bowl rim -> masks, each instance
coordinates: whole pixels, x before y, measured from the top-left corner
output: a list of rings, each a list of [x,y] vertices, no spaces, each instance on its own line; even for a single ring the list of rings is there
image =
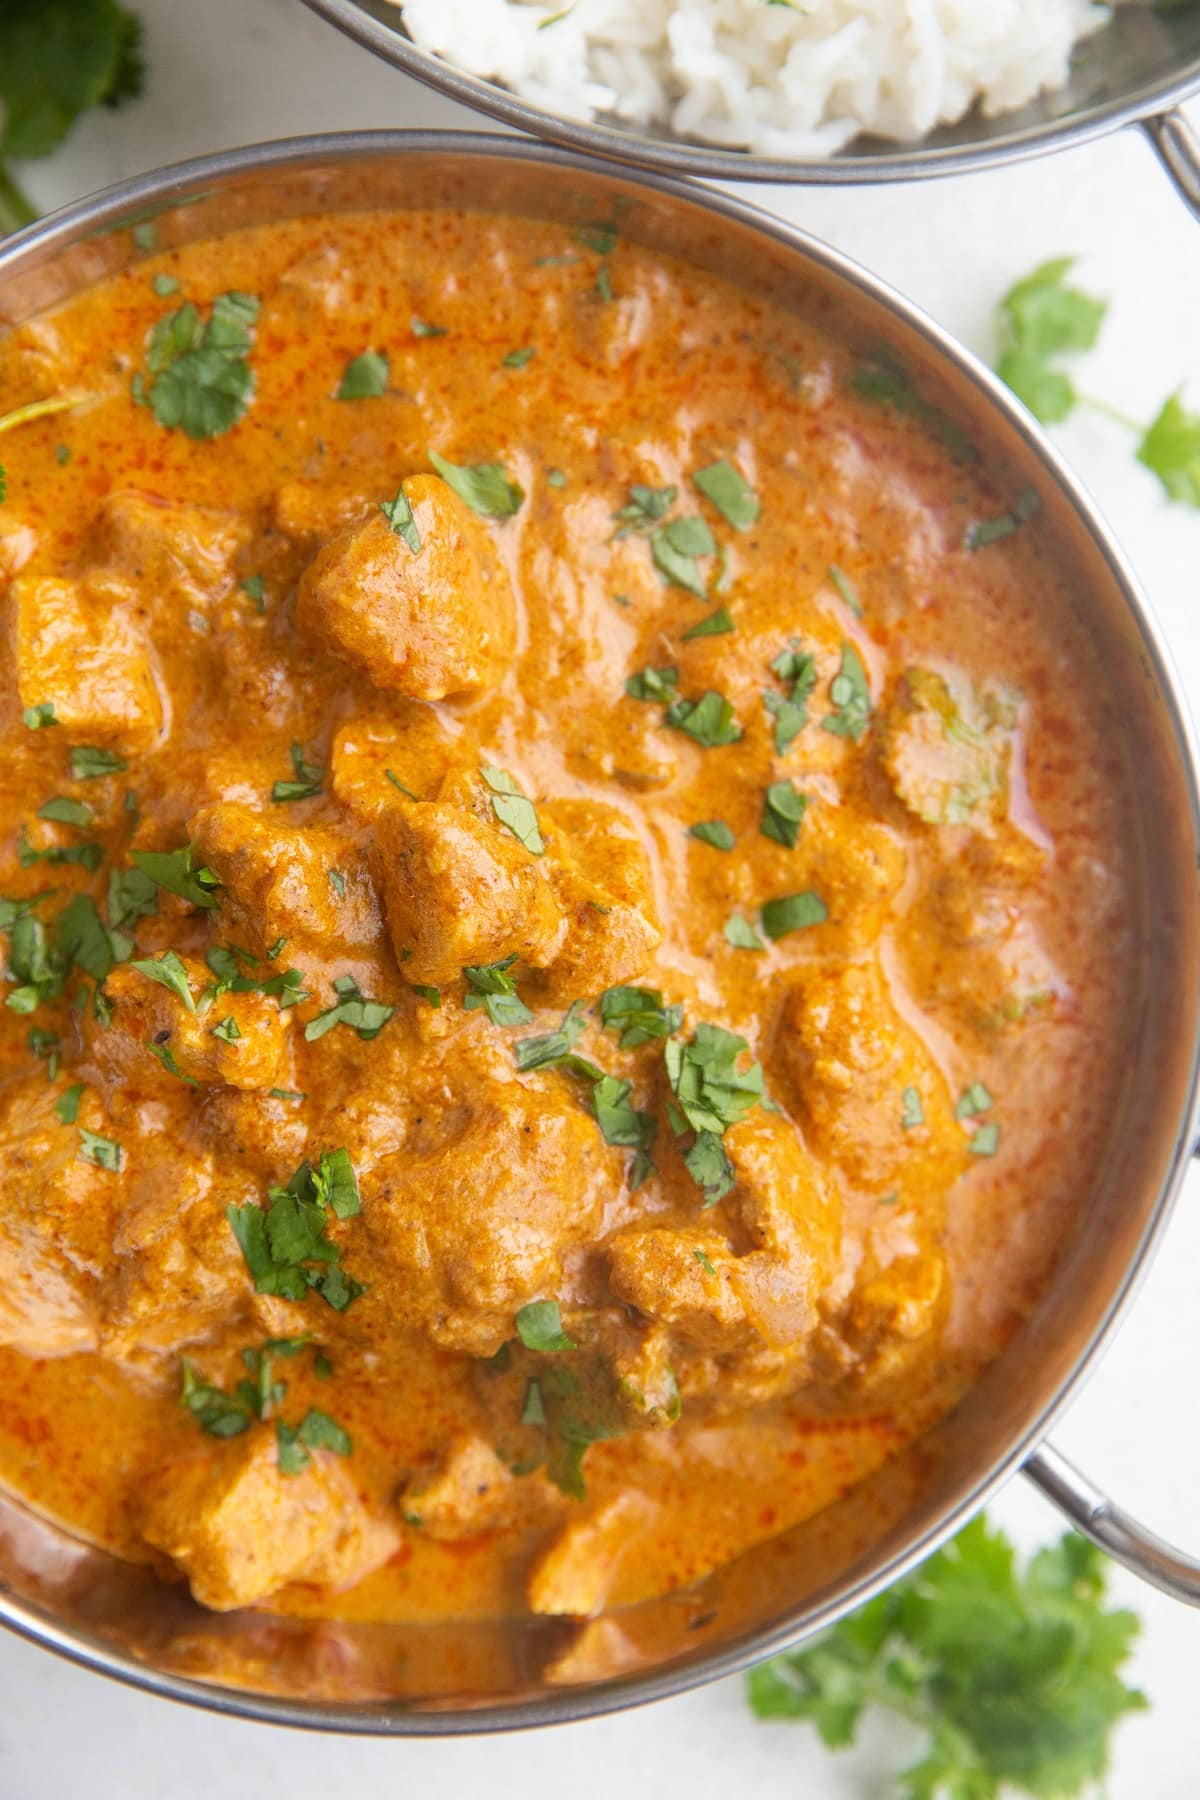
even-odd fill
[[[966,382],[982,406],[997,411],[1067,504],[1095,547],[1141,634],[1142,646],[1173,735],[1193,838],[1200,842],[1200,750],[1173,658],[1128,559],[1084,486],[1032,416],[990,369],[917,305],[840,250],[746,200],[663,173],[628,170],[526,137],[473,132],[360,130],[271,140],[172,163],[90,194],[0,242],[0,283],[25,261],[144,221],[147,215],[210,193],[212,186],[269,173],[416,155],[524,162],[631,184],[771,239],[893,315]],[[1066,1378],[998,1458],[966,1483],[934,1523],[880,1569],[854,1580],[802,1619],[786,1616],[704,1656],[668,1663],[655,1671],[555,1689],[507,1704],[423,1710],[413,1703],[307,1702],[228,1687],[154,1668],[90,1633],[60,1623],[49,1610],[0,1591],[0,1625],[81,1666],[150,1693],[231,1717],[351,1735],[416,1736],[470,1735],[574,1722],[665,1699],[745,1669],[820,1632],[909,1573],[954,1534],[1008,1482],[1068,1407],[1121,1322],[1161,1242],[1200,1134],[1200,1032],[1193,1038],[1175,1142],[1134,1253]]]
[[[865,185],[952,176],[1007,166],[1026,159],[1083,145],[1127,125],[1146,123],[1200,93],[1200,56],[1189,61],[1179,73],[1143,82],[1130,91],[1056,118],[1008,128],[975,143],[932,146],[917,144],[869,156],[842,153],[828,158],[782,158],[670,139],[664,140],[604,123],[558,115],[491,81],[460,69],[435,52],[425,50],[403,33],[398,9],[395,24],[378,18],[358,0],[303,0],[310,9],[353,40],[424,85],[473,110],[542,141],[643,170],[726,181],[824,185]]]

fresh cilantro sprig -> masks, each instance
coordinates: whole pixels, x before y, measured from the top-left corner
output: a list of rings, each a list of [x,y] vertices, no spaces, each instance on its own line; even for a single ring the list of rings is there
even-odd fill
[[[737,1071],[737,1059],[748,1047],[745,1039],[709,1022],[698,1022],[690,1042],[674,1036],[664,1046],[665,1067],[674,1098],[668,1111],[677,1137],[694,1134],[692,1144],[683,1152],[683,1160],[694,1182],[701,1188],[704,1208],[715,1204],[733,1189],[736,1175],[722,1141],[724,1132],[766,1097],[762,1066],[756,1061],[744,1072]]]
[[[182,430],[192,439],[207,439],[226,433],[243,417],[254,395],[255,381],[249,358],[259,306],[257,297],[232,290],[216,296],[206,321],[191,300],[157,320],[147,343],[146,372],[135,375],[131,392],[136,403],[148,405],[161,427]]]
[[[1148,427],[1106,403],[1080,392],[1063,362],[1095,348],[1109,303],[1066,282],[1075,259],[1068,256],[1045,262],[1011,288],[997,307],[998,374],[1043,424],[1061,422],[1084,404],[1137,434],[1136,458],[1157,477],[1170,500],[1200,508],[1200,413],[1188,410],[1178,391],[1168,397]]]
[[[851,1745],[866,1710],[874,1705],[897,1714],[926,1735],[925,1752],[898,1777],[897,1800],[997,1800],[1003,1789],[1052,1800],[1069,1800],[1105,1778],[1112,1730],[1125,1714],[1146,1707],[1145,1697],[1120,1678],[1140,1625],[1134,1613],[1106,1607],[1106,1563],[1100,1552],[1075,1533],[1037,1554],[1022,1573],[1008,1540],[979,1516],[916,1572],[805,1647],[752,1669],[747,1679],[750,1704],[759,1719],[808,1721],[830,1749]]]
[[[341,1268],[341,1249],[326,1236],[330,1214],[343,1221],[358,1214],[361,1204],[353,1169],[346,1150],[324,1152],[315,1166],[303,1161],[284,1188],[270,1188],[265,1207],[254,1202],[228,1205],[226,1215],[257,1291],[301,1302],[312,1289],[336,1310],[343,1311],[367,1289]]]
[[[37,216],[6,166],[8,161],[47,157],[62,143],[81,114],[100,105],[114,107],[138,94],[142,86],[141,27],[134,15],[114,0],[39,0],[39,5],[0,5],[0,234],[19,229]]]

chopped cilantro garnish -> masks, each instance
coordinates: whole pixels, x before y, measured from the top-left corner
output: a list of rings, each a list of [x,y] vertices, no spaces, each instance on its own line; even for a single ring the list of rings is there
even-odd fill
[[[114,752],[90,746],[72,746],[69,753],[71,774],[76,780],[90,780],[127,770],[128,764]]]
[[[193,1077],[185,1073],[179,1066],[173,1052],[168,1045],[150,1041],[145,1046],[149,1053],[159,1061],[166,1072],[193,1087],[199,1087],[200,1083]]]
[[[546,1422],[546,1415],[540,1384],[533,1378],[527,1380],[519,1421],[523,1425],[545,1426]]]
[[[241,1039],[242,1034],[236,1020],[233,1015],[228,1015],[211,1029],[211,1035],[227,1043],[233,1043]]]
[[[904,1089],[901,1098],[902,1109],[900,1123],[902,1128],[906,1130],[921,1126],[925,1123],[921,1095],[916,1087],[910,1085]]]
[[[707,598],[707,584],[696,562],[697,557],[715,555],[717,547],[707,524],[700,516],[682,516],[650,531],[651,558],[665,579],[702,599]]]
[[[563,470],[556,468],[552,468],[547,471],[546,482],[549,487],[558,490],[562,489],[566,486],[567,476]]]
[[[158,885],[148,874],[137,868],[110,871],[107,898],[107,907],[110,926],[120,928],[135,922],[142,917],[156,912]]]
[[[493,965],[474,965],[464,967],[463,974],[471,991],[465,996],[464,1005],[467,1010],[484,1009],[492,1023],[502,1027],[510,1027],[528,1023],[533,1015],[517,994],[515,980],[508,972],[517,960],[517,953]]]
[[[766,1095],[762,1067],[756,1061],[743,1073],[737,1072],[737,1058],[749,1048],[745,1039],[711,1023],[700,1022],[688,1042],[673,1036],[665,1046],[666,1071],[679,1108],[688,1126],[698,1132],[709,1131],[719,1135],[748,1114]]]
[[[534,855],[542,855],[545,848],[534,805],[522,792],[510,774],[492,765],[484,765],[480,772],[490,792],[492,809],[498,821]]]
[[[434,338],[448,335],[448,328],[426,321],[413,314],[410,319],[410,328],[414,336],[421,338]]]
[[[840,668],[830,685],[830,698],[835,710],[821,720],[822,728],[828,732],[860,742],[866,731],[871,717],[870,691],[864,667],[857,651],[849,642],[843,642]]]
[[[735,948],[757,951],[763,951],[766,947],[754,928],[741,914],[733,913],[723,926],[723,933],[727,941]]]
[[[502,367],[509,369],[524,369],[537,354],[536,347],[525,346],[515,349],[505,354],[502,360]]]
[[[340,1268],[341,1250],[325,1235],[335,1192],[347,1193],[343,1177],[335,1178],[327,1153],[315,1171],[307,1162],[301,1164],[284,1188],[270,1188],[266,1207],[251,1202],[227,1207],[225,1212],[258,1292],[301,1301],[312,1288],[337,1311],[343,1311],[366,1289]],[[357,1188],[350,1170],[350,1179],[357,1202]],[[353,1216],[351,1210],[337,1216]]]
[[[963,539],[964,547],[969,550],[978,550],[1013,535],[1021,525],[1035,517],[1042,507],[1040,497],[1032,487],[1026,487],[1017,497],[1010,512],[988,520],[976,522],[968,526]]]
[[[208,867],[194,868],[194,846],[190,844],[171,852],[131,851],[131,859],[138,869],[158,886],[205,910],[217,906],[213,891],[222,885],[214,872]]]
[[[667,725],[688,735],[704,747],[719,747],[739,741],[743,734],[730,701],[714,690],[709,690],[700,699],[693,701],[677,698],[668,708],[664,719]]]
[[[955,1119],[964,1120],[990,1110],[995,1103],[983,1082],[975,1080],[960,1095],[955,1107]]]
[[[644,531],[664,517],[676,500],[678,491],[674,485],[656,488],[634,483],[629,490],[629,500],[613,516],[619,525],[614,537],[620,539],[636,531]]]
[[[585,1059],[574,1054],[574,1046],[585,1025],[582,1015],[583,1002],[577,1001],[568,1008],[559,1027],[555,1031],[518,1040],[515,1047],[517,1067],[524,1072],[542,1068],[567,1065],[575,1072],[597,1080],[601,1072]]]
[[[638,700],[668,704],[673,700],[678,683],[678,669],[669,666],[657,668],[648,667],[625,680],[624,690],[627,695]]]
[[[637,1110],[629,1102],[631,1082],[603,1074],[594,1084],[590,1095],[598,1126],[606,1143],[614,1146],[634,1149],[638,1152],[631,1176],[631,1188],[635,1190],[653,1172],[655,1167],[650,1155],[657,1129],[655,1114]]]
[[[602,1026],[617,1033],[621,1049],[632,1049],[650,1041],[666,1038],[681,1028],[684,1008],[679,1004],[664,1005],[663,996],[659,990],[633,986],[615,986],[604,991],[600,996],[599,1007]]]
[[[412,991],[427,1002],[434,1010],[440,1010],[442,1002],[440,989],[435,986],[415,983],[410,985]]]
[[[552,1299],[528,1302],[515,1315],[515,1327],[521,1342],[527,1349],[546,1354],[562,1353],[576,1348],[575,1342],[564,1331],[558,1302]]]
[[[25,708],[22,715],[24,725],[31,730],[38,730],[58,725],[53,702],[44,701]]]
[[[289,750],[295,778],[275,780],[271,790],[271,800],[276,803],[285,803],[309,799],[321,793],[324,771],[321,765],[309,762],[301,745],[294,742]]]
[[[735,466],[726,459],[721,459],[693,473],[692,478],[695,485],[735,529],[746,530],[757,521],[760,509],[758,497]]]
[[[332,1006],[309,1021],[305,1027],[305,1039],[309,1042],[317,1041],[336,1026],[343,1025],[352,1030],[363,1040],[369,1041],[377,1037],[394,1012],[394,1007],[363,997],[353,976],[342,976],[334,980],[333,987],[339,998]],[[270,983],[262,983],[261,990],[267,992]]]
[[[159,424],[168,429],[180,428],[195,440],[224,434],[243,417],[254,394],[254,376],[248,360],[260,302],[253,295],[232,291],[216,296],[208,320],[204,322],[192,301],[159,319],[148,337],[146,373],[154,379],[135,378],[134,398],[148,404]]]
[[[774,741],[777,754],[784,754],[808,720],[807,704],[816,682],[817,672],[814,656],[800,650],[800,639],[792,639],[787,647],[775,656],[770,663],[771,671],[791,688],[786,697],[770,691],[763,694],[764,706],[775,719]]]
[[[389,378],[389,365],[386,353],[368,350],[352,358],[346,365],[335,395],[338,400],[351,401],[383,396],[386,392]]]
[[[524,499],[524,489],[509,477],[502,464],[486,463],[462,466],[452,463],[431,448],[429,457],[436,471],[453,491],[473,510],[483,515],[498,518],[505,518],[517,513]]]
[[[709,636],[727,634],[735,631],[736,627],[727,606],[722,605],[683,634],[683,641],[688,641]]]
[[[42,849],[34,848],[23,826],[18,835],[17,849],[20,866],[25,869],[41,862],[57,865],[66,864],[80,866],[92,871],[98,868],[104,856],[103,845],[93,841],[71,846],[52,846]]]
[[[718,819],[699,822],[689,828],[687,835],[719,850],[727,852],[732,850],[736,841],[733,831],[724,821]]]
[[[773,941],[796,931],[824,923],[828,918],[828,910],[823,900],[811,890],[771,899],[761,909],[761,924],[763,930]]]
[[[398,778],[393,770],[386,768],[384,773],[389,782],[393,785],[409,799],[416,802],[420,798]]]
[[[837,564],[830,564],[827,571],[828,579],[844,602],[858,618],[863,618],[863,608],[855,587]]]
[[[702,1193],[702,1207],[706,1209],[716,1204],[732,1190],[736,1182],[734,1170],[720,1137],[711,1131],[699,1131],[692,1145],[683,1153],[683,1160],[689,1174]]]
[[[256,573],[247,576],[240,580],[238,585],[253,604],[257,612],[261,614],[265,609],[265,588],[264,579],[261,574]]]
[[[134,960],[131,966],[152,981],[166,988],[182,1001],[189,1013],[194,1013],[196,1009],[185,966],[175,950],[168,950],[156,959]]]
[[[85,802],[64,796],[55,796],[38,808],[37,817],[44,821],[61,823],[84,830],[91,824],[95,816],[93,808]]]
[[[1000,1139],[1000,1126],[997,1122],[989,1121],[977,1127],[972,1134],[968,1143],[968,1153],[979,1156],[991,1156],[996,1154]]]
[[[401,484],[397,489],[395,498],[390,502],[380,503],[380,510],[393,532],[403,540],[414,555],[420,554],[422,542],[412,509]]]
[[[808,803],[807,797],[790,780],[782,780],[770,784],[765,792],[760,834],[787,848],[794,848]]]
[[[119,1172],[122,1160],[122,1151],[118,1142],[93,1132],[84,1127],[80,1127],[80,1158],[110,1172]]]
[[[327,872],[327,877],[336,896],[340,899],[345,897],[347,885],[345,875],[339,870],[331,867]]]
[[[979,462],[979,452],[959,425],[938,407],[925,399],[914,386],[904,365],[888,349],[881,349],[852,378],[850,386],[859,397],[876,405],[887,405],[913,419],[948,450],[954,461],[961,464]]]
[[[59,1120],[65,1125],[76,1124],[80,1100],[85,1090],[85,1084],[81,1082],[72,1085],[65,1089],[56,1103],[54,1109]]]

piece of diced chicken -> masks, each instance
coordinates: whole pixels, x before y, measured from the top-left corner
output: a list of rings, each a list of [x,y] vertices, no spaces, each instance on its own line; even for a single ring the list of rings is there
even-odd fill
[[[756,1335],[771,1348],[792,1351],[803,1345],[816,1325],[819,1306],[837,1272],[841,1247],[841,1205],[822,1166],[804,1147],[795,1126],[782,1114],[756,1109],[726,1132],[725,1143],[737,1184],[726,1206],[737,1212],[754,1248],[731,1265],[728,1278]]]
[[[311,481],[300,480],[282,485],[275,493],[272,508],[274,524],[281,533],[295,543],[315,549],[318,543],[354,524],[362,523],[372,515],[375,503],[359,489],[346,488],[323,480]]]
[[[148,1486],[141,1529],[146,1542],[171,1558],[185,1572],[196,1600],[213,1610],[226,1611],[265,1600],[292,1581],[334,1591],[346,1589],[389,1558],[398,1544],[399,1532],[393,1521],[368,1511],[349,1471],[336,1456],[317,1450],[305,1470],[289,1477],[279,1470],[274,1432],[259,1426],[237,1438],[199,1447],[194,1455],[171,1462]]]
[[[922,1040],[896,1009],[880,966],[874,962],[819,966],[798,979],[784,1001],[775,1042],[775,1063],[814,1150],[840,1167],[854,1188],[881,1196],[890,1190],[922,1211],[936,1202],[939,1207],[950,1184],[967,1166],[967,1136],[955,1118],[948,1085]],[[919,1111],[922,1122],[904,1125],[904,1116]]]
[[[390,715],[376,719],[368,715],[357,715],[335,733],[330,754],[330,786],[337,801],[359,821],[372,822],[403,793],[423,801],[437,794],[450,769],[455,747],[451,734],[433,707],[415,702],[396,701]]]
[[[603,1610],[625,1553],[638,1537],[650,1529],[659,1511],[657,1504],[642,1493],[630,1489],[587,1507],[568,1521],[534,1563],[527,1584],[527,1601],[534,1614],[586,1618]]]
[[[812,889],[825,901],[832,929],[837,929],[848,948],[865,948],[876,944],[893,913],[895,901],[908,875],[908,855],[903,837],[882,822],[853,815],[836,806],[817,803],[806,811],[795,850],[787,852],[789,875],[796,889]]]
[[[367,1239],[360,1261],[371,1268],[371,1291],[356,1304],[365,1326],[377,1316],[379,1335],[420,1333],[449,1348],[490,1356],[513,1334],[515,1314],[526,1302],[559,1293],[565,1257],[593,1235],[599,1222],[605,1151],[593,1123],[560,1080],[516,1079],[487,1034],[470,1030],[449,1041],[413,1099],[420,1110],[402,1152],[381,1158],[363,1185],[363,1210],[355,1231]]]
[[[648,1319],[662,1321],[681,1340],[702,1349],[728,1351],[747,1341],[749,1334],[744,1309],[729,1279],[735,1260],[726,1241],[700,1227],[666,1224],[631,1227],[615,1235],[605,1246],[612,1289],[618,1298]]]
[[[147,645],[132,622],[138,603],[135,589],[113,577],[96,575],[84,581],[55,577],[20,576],[11,584],[17,685],[23,709],[52,704],[56,721],[75,739],[133,754],[148,750],[163,728],[163,705]]]
[[[109,566],[136,585],[146,608],[165,625],[162,608],[203,610],[206,605],[225,596],[235,585],[235,560],[248,541],[251,529],[245,514],[220,509],[172,503],[135,490],[124,490],[108,495],[102,506],[99,523],[99,546]]]
[[[12,1082],[0,1092],[0,1341],[33,1356],[52,1356],[96,1348],[99,1320],[99,1281],[109,1264],[113,1222],[120,1192],[120,1177],[82,1158],[80,1125],[103,1132],[103,1119],[94,1096],[83,1096],[75,1123],[63,1123],[56,1110],[64,1089],[39,1076]]]
[[[449,1445],[435,1473],[415,1475],[404,1487],[400,1504],[403,1515],[434,1539],[454,1541],[505,1525],[528,1510],[528,1497],[521,1481],[512,1475],[492,1444],[477,1435],[457,1437]]]
[[[286,1044],[288,1017],[275,1000],[256,993],[224,993],[204,1011],[195,1010],[195,1003],[215,979],[207,966],[196,957],[181,957],[194,1003],[190,1010],[181,995],[127,963],[110,971],[104,991],[114,1010],[110,1026],[88,1032],[93,1059],[113,1082],[156,1088],[181,1078],[205,1084],[218,1083],[244,1089],[268,1089],[276,1084]]]
[[[546,842],[549,877],[566,921],[566,938],[545,971],[549,998],[567,1000],[632,980],[645,971],[663,936],[653,893],[649,861],[638,834],[617,809],[589,800],[557,800],[543,805],[539,816],[552,828]]]
[[[493,685],[504,672],[515,648],[516,614],[510,585],[484,525],[438,476],[416,474],[403,485],[421,547],[416,551],[379,511],[363,523],[347,527],[326,544],[302,576],[297,595],[297,616],[302,628],[328,643],[374,684],[427,702]]]
[[[536,967],[547,964],[561,945],[565,930],[562,909],[552,887],[546,858],[534,855],[499,822],[481,777],[456,773],[445,780],[435,802],[413,803],[400,796],[376,820],[376,864],[393,946],[409,980],[441,986],[460,979],[464,966],[491,964],[515,953]]]
[[[327,827],[292,828],[274,814],[264,814],[244,804],[229,802],[202,807],[191,819],[188,832],[197,846],[197,860],[210,865],[223,883],[218,895],[220,921],[234,941],[263,954],[281,938],[286,939],[286,960],[298,964],[311,981],[351,974],[368,981],[387,956],[387,942],[375,889],[362,855],[352,839]]]

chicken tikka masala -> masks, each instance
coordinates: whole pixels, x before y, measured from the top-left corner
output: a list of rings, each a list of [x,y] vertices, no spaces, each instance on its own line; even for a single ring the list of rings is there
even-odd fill
[[[445,211],[304,218],[149,255],[0,341],[0,589],[5,609],[0,814],[0,924],[6,945],[0,1031],[0,1482],[79,1535],[188,1583],[200,1603],[372,1621],[590,1614],[686,1585],[837,1498],[945,1413],[1035,1303],[1106,1146],[1137,935],[1115,697],[1027,491],[1014,492],[884,350],[866,357],[824,326],[621,237],[619,217],[581,227]]]

